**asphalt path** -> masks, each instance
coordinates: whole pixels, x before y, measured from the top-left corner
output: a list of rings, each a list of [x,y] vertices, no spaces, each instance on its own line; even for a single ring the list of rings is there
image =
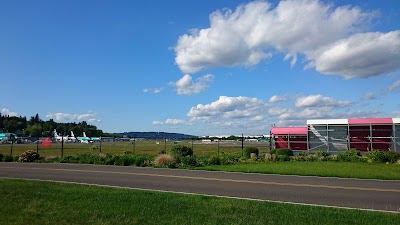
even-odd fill
[[[340,178],[306,177],[301,176],[257,174],[199,171],[171,169],[162,169],[114,166],[87,165],[81,164],[63,164],[11,163],[1,162],[0,167],[0,178],[18,178],[81,183],[132,188],[137,189],[208,195],[248,199],[274,201],[301,204],[319,205],[337,207],[400,212],[400,181],[372,180]]]

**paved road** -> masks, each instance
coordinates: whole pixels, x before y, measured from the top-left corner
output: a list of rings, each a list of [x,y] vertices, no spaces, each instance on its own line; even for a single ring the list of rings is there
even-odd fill
[[[364,180],[354,179],[329,178],[271,175],[215,172],[145,168],[110,166],[71,164],[47,164],[25,163],[0,163],[0,177],[36,179],[73,182],[156,190],[191,193],[243,198],[321,205],[400,212],[400,181]]]

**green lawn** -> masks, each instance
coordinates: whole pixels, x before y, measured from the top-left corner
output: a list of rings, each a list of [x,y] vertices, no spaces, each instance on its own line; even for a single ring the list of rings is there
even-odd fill
[[[165,150],[169,151],[171,147],[177,144],[192,147],[191,141],[184,141],[175,143],[171,141],[166,142],[154,140],[147,140],[145,141],[139,141],[134,144],[131,142],[102,142],[101,148],[102,153],[121,154],[126,151],[130,151],[136,154],[147,155],[152,155],[154,156],[160,154],[160,152]],[[222,144],[218,147],[217,143],[207,144],[203,144],[199,141],[195,141],[193,147],[194,154],[198,156],[208,156],[213,154],[217,154],[218,150],[227,154],[242,155],[241,142],[235,142],[227,144]],[[16,156],[21,154],[25,151],[30,150],[36,151],[38,147],[40,155],[45,157],[50,156],[61,156],[61,143],[53,143],[51,147],[42,147],[41,145],[37,146],[36,144],[13,144],[13,155]],[[93,152],[99,152],[101,143],[97,142],[92,144],[68,143],[64,143],[64,156],[75,155]],[[270,144],[267,142],[253,143],[248,142],[245,146],[255,146],[259,148],[261,152],[265,152]],[[0,144],[0,154],[9,155],[11,151],[11,144]],[[94,146],[96,146],[97,150],[93,150]]]
[[[10,225],[15,224],[137,224],[220,224],[240,224],[251,225],[262,224],[357,224],[400,224],[400,214],[329,208],[243,200],[229,199],[191,195],[132,190],[50,182],[0,179],[0,213],[1,217],[0,224]]]
[[[254,163],[243,163],[231,165],[226,165],[210,166],[199,168],[199,169],[220,171],[241,172],[255,173],[276,174],[298,175],[309,176],[338,177],[347,178],[379,179],[392,180],[400,180],[400,164],[381,164],[377,163],[375,164],[359,162],[318,162],[320,161],[312,162],[290,161],[288,162],[276,162]]]

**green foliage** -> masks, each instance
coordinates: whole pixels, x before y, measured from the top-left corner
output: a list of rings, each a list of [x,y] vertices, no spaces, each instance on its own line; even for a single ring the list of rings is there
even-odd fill
[[[196,157],[194,156],[185,156],[187,157],[182,157],[181,160],[181,164],[185,167],[195,167],[199,165],[199,164]]]
[[[1,162],[4,156],[3,154],[0,154],[0,162]]]
[[[400,153],[393,152],[391,151],[386,152],[382,151],[375,150],[368,152],[365,156],[368,160],[368,162],[377,163],[394,163],[398,160],[400,159]]]
[[[270,152],[271,155],[276,154],[277,149],[275,148],[273,149],[271,149]]]
[[[287,155],[278,155],[277,153],[276,160],[279,161],[290,161],[290,157]]]
[[[247,159],[250,158],[251,153],[255,153],[258,157],[259,151],[259,149],[255,147],[245,147],[244,150],[243,156],[247,158]]]
[[[39,159],[40,157],[40,155],[34,151],[30,150],[29,150],[25,152],[20,155],[18,159],[19,162],[32,162]]]
[[[307,152],[301,151],[298,153],[298,156],[307,156]]]
[[[385,152],[386,158],[386,162],[390,163],[394,163],[398,161],[399,159],[400,161],[400,153],[391,151],[387,152]]]
[[[208,165],[221,165],[221,157],[220,157],[217,155],[213,155],[209,157],[208,160]]]
[[[324,150],[318,150],[315,154],[316,156],[321,157],[326,157],[332,155],[330,153]]]
[[[347,151],[337,153],[337,157],[338,161],[354,162],[361,161],[361,155],[360,151],[359,151],[355,149],[348,149],[350,150],[345,150]]]
[[[15,133],[19,136],[26,136],[30,135],[33,137],[45,136],[46,137],[51,136],[53,130],[57,128],[57,131],[66,133],[72,130],[76,134],[81,134],[85,131],[88,136],[104,136],[103,130],[98,130],[96,126],[89,125],[84,121],[78,123],[58,123],[51,119],[48,121],[44,121],[40,118],[38,114],[32,116],[28,121],[26,117],[20,117],[4,115],[0,115],[0,128],[3,128],[4,132],[11,133]]]
[[[170,153],[171,155],[177,157],[184,157],[193,155],[193,151],[192,148],[182,145],[175,145],[171,147]]]
[[[12,162],[13,161],[13,157],[9,155],[4,156],[4,160],[3,158],[4,162]]]
[[[279,148],[281,149],[276,149],[276,154],[277,156],[281,155],[288,156],[293,156],[293,151],[291,149],[285,148]]]

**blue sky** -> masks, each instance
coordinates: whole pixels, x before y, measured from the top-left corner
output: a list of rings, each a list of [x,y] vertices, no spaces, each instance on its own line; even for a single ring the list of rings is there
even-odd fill
[[[3,115],[31,116],[37,113],[44,121],[52,118],[58,122],[77,122],[85,120],[106,132],[147,131],[175,132],[196,135],[267,134],[272,124],[279,126],[294,126],[305,125],[307,119],[378,117],[400,117],[400,2],[396,0],[375,1],[315,0],[260,1],[207,0],[201,1],[78,1],[71,0],[47,1],[1,0],[0,5],[0,73],[1,83],[0,110]]]

